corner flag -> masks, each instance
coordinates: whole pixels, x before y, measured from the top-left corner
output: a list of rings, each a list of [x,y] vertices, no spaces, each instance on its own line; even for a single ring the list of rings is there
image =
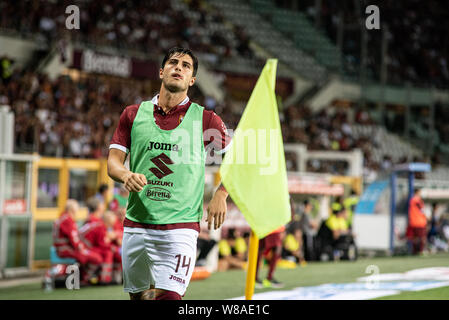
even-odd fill
[[[256,84],[233,137],[231,146],[224,158],[220,171],[222,182],[231,197],[246,219],[256,236],[260,238],[264,237],[273,231],[289,222],[291,217],[285,160],[281,129],[275,93],[275,86],[277,59],[269,59],[266,64]]]

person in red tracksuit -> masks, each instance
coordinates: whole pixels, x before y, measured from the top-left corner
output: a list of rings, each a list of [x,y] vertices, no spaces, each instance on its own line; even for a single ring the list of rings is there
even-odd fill
[[[115,219],[111,216],[108,220],[105,216],[105,222],[108,227],[108,234],[112,242],[112,247],[114,255],[114,260],[113,269],[114,279],[121,279],[122,273],[121,251],[123,234],[124,230],[124,225],[123,225],[126,213],[126,205],[125,207],[119,204],[118,200],[114,205],[109,206],[111,211],[108,211],[115,215]],[[117,280],[117,282],[121,282],[121,280]]]
[[[121,283],[122,281],[122,266],[121,249],[123,233],[123,225],[114,212],[110,211],[106,211],[104,215],[104,220],[107,230],[107,237],[109,238],[111,245],[111,250],[113,254],[113,278],[116,282]]]
[[[275,230],[265,237],[259,240],[259,249],[257,261],[256,274],[256,281],[255,285],[259,288],[266,287],[283,288],[284,284],[274,279],[273,275],[275,271],[277,263],[281,256],[282,248],[282,240],[284,235],[285,227],[286,226],[282,226]],[[264,281],[261,281],[258,275],[259,275],[260,261],[261,263],[262,256],[269,256],[269,269],[267,277]]]
[[[105,211],[105,204],[97,198],[90,198],[87,202],[87,206],[89,211],[89,215],[84,225],[80,229],[80,237],[85,244],[93,251],[99,254],[102,258],[100,278],[100,283],[107,284],[112,282],[112,275],[113,253],[111,249],[111,243],[107,235],[107,229],[103,219],[103,215]]]
[[[76,222],[74,220],[79,209],[79,205],[77,201],[69,198],[66,203],[65,211],[61,215],[54,223],[53,230],[53,243],[56,249],[58,256],[62,258],[75,258],[80,264],[83,277],[82,281],[85,282],[93,280],[95,272],[101,264],[102,260],[101,256],[97,253],[88,249],[80,239]]]

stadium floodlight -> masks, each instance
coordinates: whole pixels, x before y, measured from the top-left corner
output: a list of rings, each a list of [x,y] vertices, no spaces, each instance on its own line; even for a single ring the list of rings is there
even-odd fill
[[[390,177],[391,194],[390,207],[390,251],[392,255],[394,252],[394,226],[396,206],[396,183],[397,173],[402,172],[408,172],[408,186],[407,209],[407,213],[406,217],[408,222],[408,215],[409,203],[413,195],[414,185],[414,176],[415,172],[431,172],[431,165],[427,163],[417,163],[408,163],[397,165],[392,170]]]

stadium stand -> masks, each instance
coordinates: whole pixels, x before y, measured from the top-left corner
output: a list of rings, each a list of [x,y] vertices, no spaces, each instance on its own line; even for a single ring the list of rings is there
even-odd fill
[[[321,30],[314,28],[304,12],[288,10],[276,7],[275,3],[271,0],[251,0],[250,3],[256,12],[260,13],[270,21],[273,27],[282,32],[294,41],[295,46],[314,57],[318,63],[324,66],[330,71],[339,72],[341,67],[341,55],[338,49]]]
[[[185,2],[178,0],[171,1],[139,1],[131,3],[124,1],[87,1],[80,4],[81,19],[79,32],[71,33],[65,28],[65,15],[60,9],[61,2],[42,1],[36,2],[32,15],[26,18],[27,23],[17,23],[24,19],[26,1],[20,1],[14,4],[8,3],[2,4],[2,16],[0,27],[5,30],[12,30],[22,35],[32,34],[50,43],[58,39],[64,38],[91,46],[103,46],[126,50],[145,52],[148,56],[157,57],[174,45],[188,46],[197,53],[203,60],[220,69],[227,70],[231,66],[237,66],[255,74],[263,62],[257,59],[249,45],[249,37],[244,30],[227,25],[223,21],[223,17],[219,11],[205,8],[202,1],[195,1]]]
[[[405,7],[402,2],[369,1],[351,1],[337,2],[330,0],[321,0],[321,10],[317,13],[315,1],[311,0],[298,2],[290,0],[288,1],[273,1],[279,8],[294,12],[290,14],[306,16],[315,26],[319,26],[336,45],[337,43],[337,35],[340,23],[344,22],[348,29],[343,42],[343,55],[345,63],[345,71],[359,70],[360,64],[360,28],[357,22],[365,16],[363,9],[368,5],[376,5],[381,8],[381,18],[384,24],[388,25],[389,50],[387,54],[388,68],[388,83],[401,85],[405,82],[410,82],[422,86],[433,86],[447,88],[449,81],[449,70],[448,63],[449,43],[445,35],[448,28],[448,14],[449,10],[448,3],[434,0],[423,2],[418,0],[408,1]],[[368,67],[374,79],[379,80],[379,67],[381,63],[379,51],[381,44],[381,32],[375,30],[369,33],[368,48]],[[267,0],[261,0],[265,2],[272,2]]]
[[[255,12],[251,6],[246,3],[234,0],[224,1],[211,0],[210,3],[221,10],[226,18],[234,24],[241,27],[263,48],[274,56],[278,57],[280,61],[284,62],[304,77],[319,82],[324,82],[327,77],[326,70],[310,56],[295,46],[294,42],[272,27],[272,25],[263,17]]]

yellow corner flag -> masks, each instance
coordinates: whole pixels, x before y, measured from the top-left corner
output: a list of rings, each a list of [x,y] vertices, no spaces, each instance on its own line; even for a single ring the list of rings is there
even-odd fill
[[[222,182],[231,197],[242,213],[257,237],[261,238],[289,222],[291,217],[285,159],[280,122],[275,94],[275,86],[277,59],[269,59],[266,64],[258,80],[234,134],[231,145],[223,160],[220,170]]]
[[[291,217],[285,159],[280,122],[275,94],[275,87],[277,60],[269,58],[258,80],[234,134],[231,145],[223,160],[220,170],[222,182],[232,199],[244,216],[253,231],[250,240],[246,290],[245,295],[248,300],[252,298],[254,287],[258,249],[258,238],[262,238],[290,221]]]

